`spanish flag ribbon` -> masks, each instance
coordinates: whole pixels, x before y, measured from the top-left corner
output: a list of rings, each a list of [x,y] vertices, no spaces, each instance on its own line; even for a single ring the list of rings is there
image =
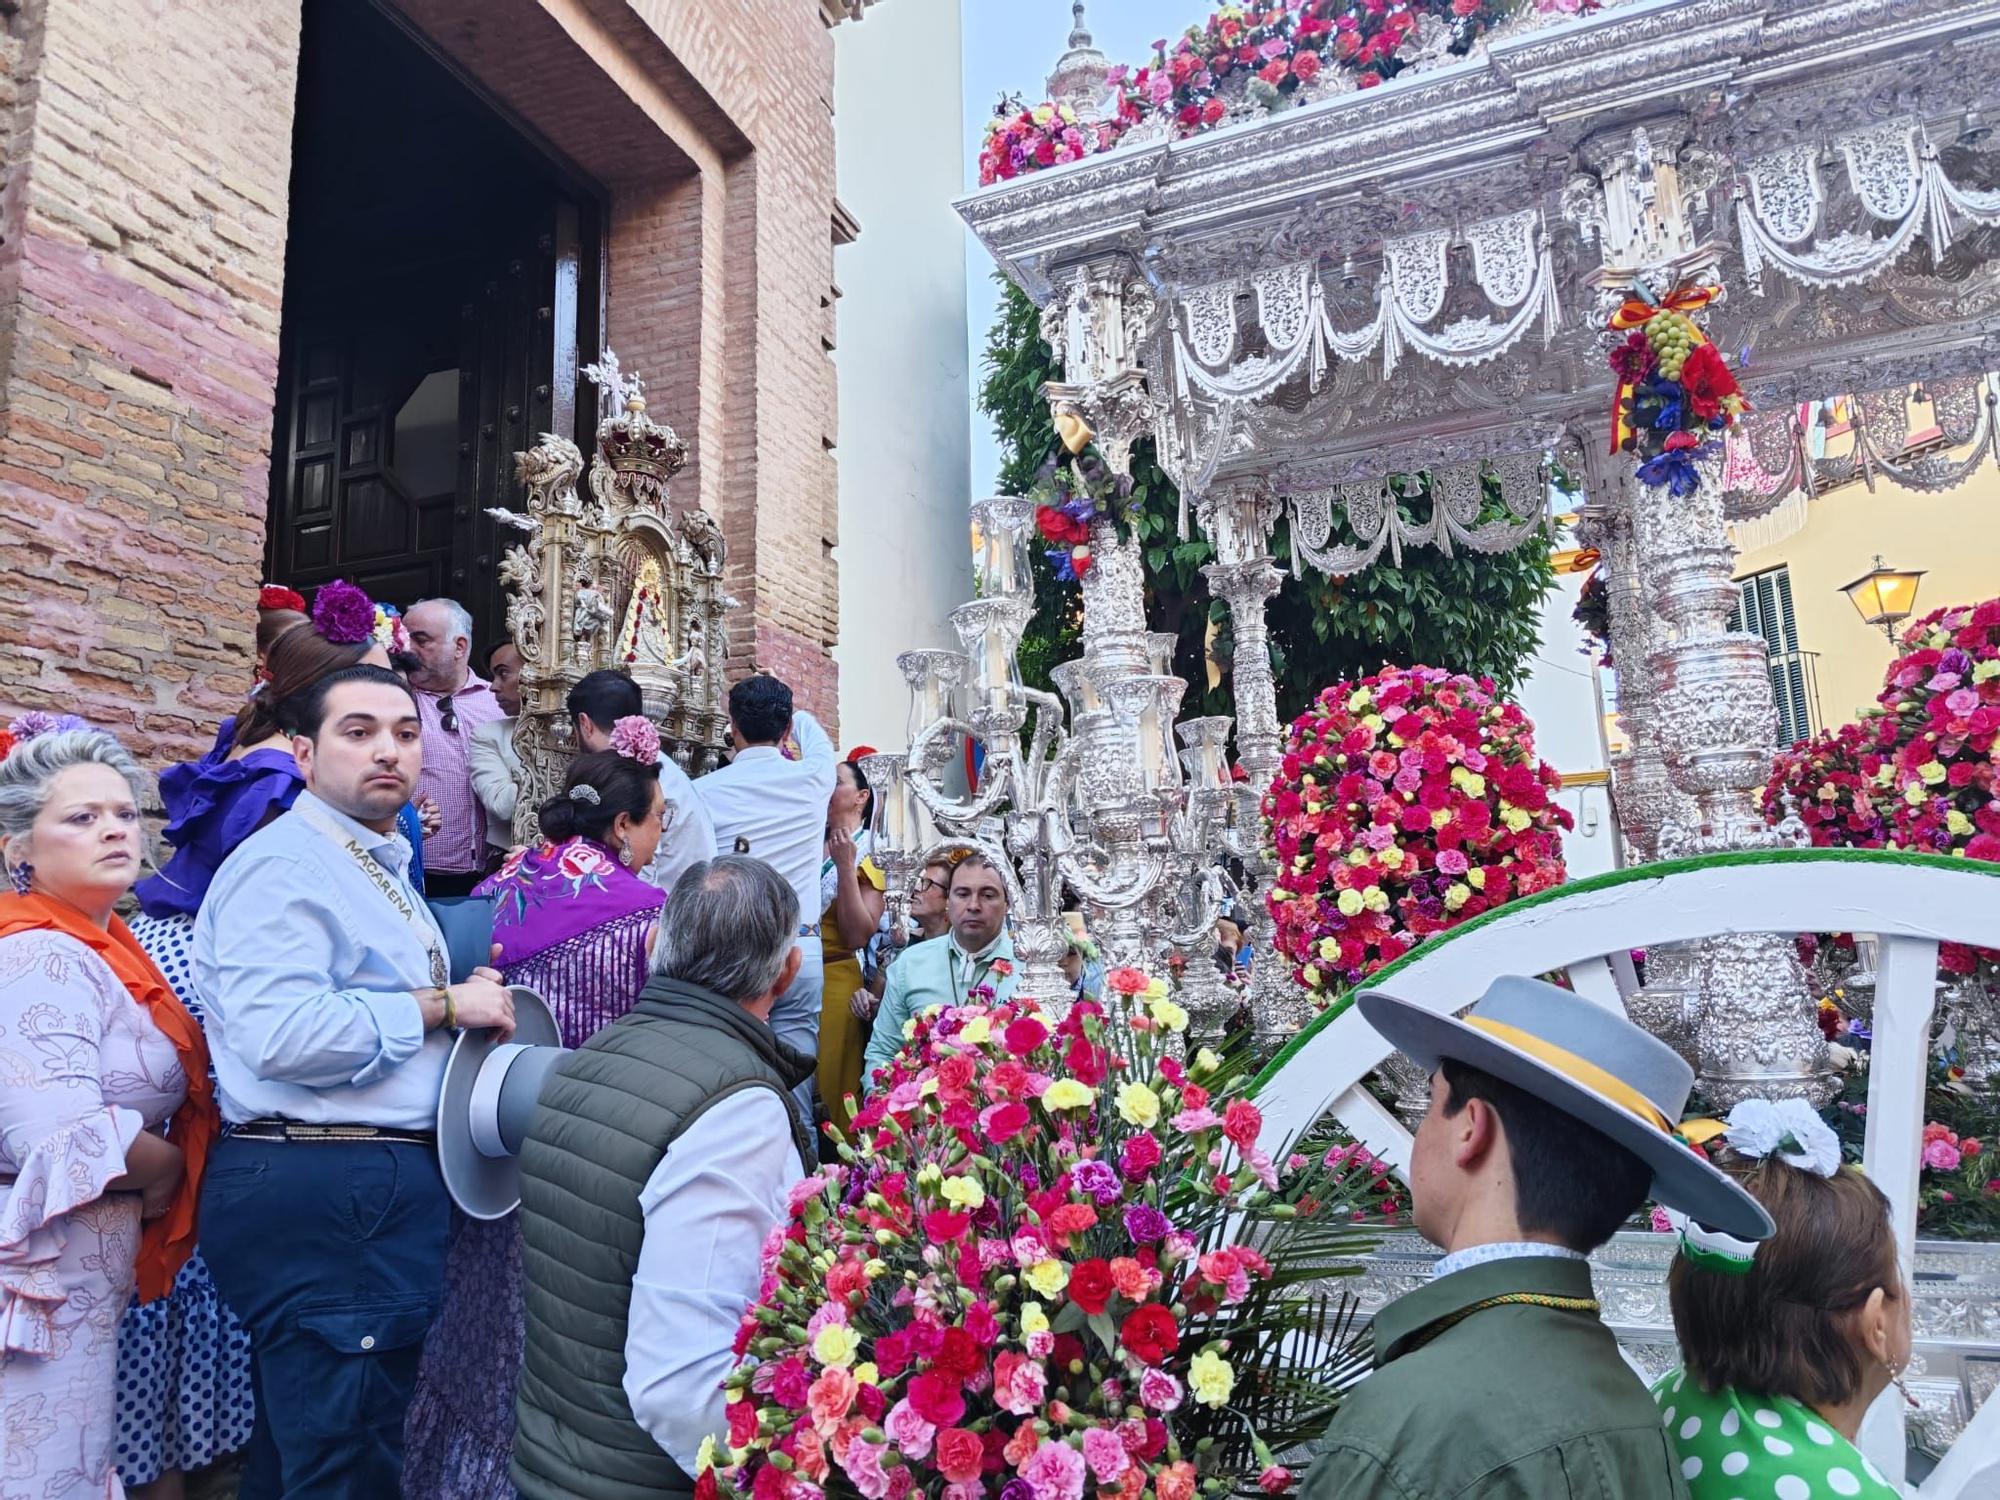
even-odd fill
[[[1709,305],[1720,293],[1720,287],[1690,284],[1676,288],[1657,303],[1648,300],[1642,283],[1609,318],[1607,328],[1615,333],[1641,328],[1663,312],[1691,313]],[[1621,378],[1614,394],[1610,452],[1615,454],[1621,450],[1631,431],[1623,416],[1635,383]],[[1697,327],[1695,334],[1697,343],[1707,342],[1705,335]]]

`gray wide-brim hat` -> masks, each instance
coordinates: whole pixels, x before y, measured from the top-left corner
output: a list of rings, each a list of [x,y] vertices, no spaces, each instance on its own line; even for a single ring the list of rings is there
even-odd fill
[[[1749,1193],[1675,1134],[1693,1084],[1693,1069],[1675,1051],[1617,1013],[1567,989],[1534,978],[1498,977],[1462,1020],[1373,989],[1356,996],[1362,1015],[1381,1035],[1428,1074],[1446,1057],[1467,1064],[1532,1094],[1631,1151],[1653,1170],[1653,1199],[1710,1227],[1744,1240],[1762,1240],[1774,1232],[1771,1216]]]
[[[500,1043],[493,1029],[465,1030],[457,1037],[448,1060],[439,1102],[437,1136],[442,1176],[452,1201],[469,1217],[484,1220],[500,1219],[518,1207],[520,1196],[518,1152],[545,1079],[570,1051],[560,1045],[560,1031],[547,1005],[535,991],[517,985],[512,988],[516,1029],[510,1042]]]

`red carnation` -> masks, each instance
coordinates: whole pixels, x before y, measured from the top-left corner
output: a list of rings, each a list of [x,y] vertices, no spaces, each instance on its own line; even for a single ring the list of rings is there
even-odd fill
[[[962,1382],[983,1368],[985,1361],[977,1341],[967,1329],[957,1326],[943,1328],[935,1350],[931,1356],[934,1368],[940,1373],[954,1377]]]
[[[1248,1099],[1239,1098],[1231,1101],[1225,1109],[1223,1129],[1225,1136],[1242,1150],[1248,1152],[1255,1147],[1263,1123],[1261,1113]]]
[[[1094,1316],[1104,1312],[1114,1291],[1114,1280],[1108,1263],[1100,1258],[1092,1258],[1075,1265],[1067,1288],[1070,1300],[1080,1306],[1087,1315]]]
[[[1047,1041],[1049,1032],[1045,1023],[1033,1016],[1024,1016],[1010,1023],[1003,1034],[1003,1040],[1008,1052],[1018,1057],[1025,1057],[1033,1052]]]
[[[913,1409],[926,1421],[938,1427],[949,1427],[964,1416],[966,1408],[958,1381],[935,1372],[929,1372],[916,1377],[910,1382],[906,1393]]]
[[[286,610],[305,613],[308,605],[302,594],[290,588],[272,584],[261,587],[257,606],[260,611],[271,611]]]
[[[967,1483],[978,1479],[984,1466],[986,1445],[978,1434],[962,1428],[948,1427],[936,1436],[936,1462],[942,1477],[949,1483]]]
[[[1167,1308],[1158,1304],[1144,1304],[1127,1316],[1120,1328],[1120,1340],[1124,1347],[1145,1365],[1156,1366],[1178,1349],[1180,1341],[1179,1331],[1172,1314]]]
[[[1221,120],[1226,112],[1226,107],[1220,97],[1212,97],[1201,107],[1201,122],[1207,125],[1213,125]]]
[[[1680,382],[1685,392],[1690,409],[1697,418],[1706,421],[1719,414],[1723,397],[1739,393],[1740,388],[1714,343],[1702,343],[1690,352],[1682,366]]]
[[[1311,51],[1300,51],[1293,57],[1291,71],[1303,82],[1310,82],[1316,77],[1322,66],[1319,54]]]

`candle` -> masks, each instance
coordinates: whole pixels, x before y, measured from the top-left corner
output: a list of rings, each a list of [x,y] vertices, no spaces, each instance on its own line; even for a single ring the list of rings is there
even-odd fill
[[[1165,743],[1161,728],[1158,700],[1154,698],[1141,710],[1138,727],[1141,761],[1146,788],[1149,792],[1159,790],[1165,780]]]
[[[1008,703],[1009,672],[1006,636],[996,620],[985,634],[983,663],[987,706],[994,709],[1005,709]]]

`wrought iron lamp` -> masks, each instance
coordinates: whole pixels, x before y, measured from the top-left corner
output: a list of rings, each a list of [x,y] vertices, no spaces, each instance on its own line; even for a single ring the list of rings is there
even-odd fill
[[[1865,623],[1882,629],[1894,647],[1896,627],[1912,615],[1920,580],[1927,570],[1905,570],[1888,568],[1879,554],[1874,557],[1874,566],[1865,574],[1840,588],[1853,603]]]

